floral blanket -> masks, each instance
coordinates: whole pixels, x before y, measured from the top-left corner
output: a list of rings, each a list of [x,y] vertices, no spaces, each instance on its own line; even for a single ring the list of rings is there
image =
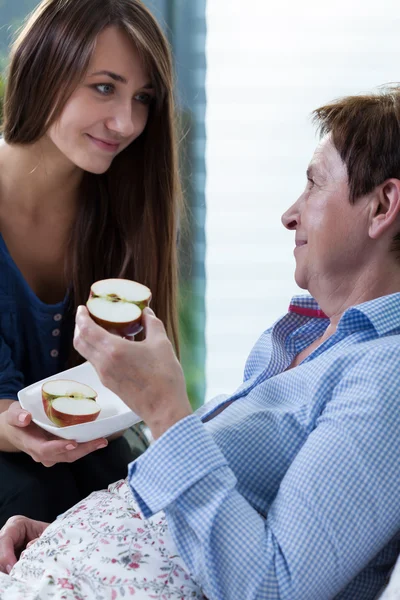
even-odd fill
[[[40,539],[23,552],[20,559],[9,575],[0,574],[0,600],[115,600],[123,598],[171,600],[204,599],[202,592],[191,577],[175,549],[174,543],[169,535],[165,516],[162,512],[148,520],[142,519],[126,481],[121,480],[103,491],[95,492],[72,508],[46,529]]]

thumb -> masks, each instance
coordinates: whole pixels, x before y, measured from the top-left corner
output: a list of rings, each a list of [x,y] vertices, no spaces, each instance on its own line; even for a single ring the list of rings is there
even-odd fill
[[[143,311],[142,315],[142,323],[146,339],[153,337],[158,333],[165,333],[164,325],[163,325],[162,321],[157,318],[154,312],[150,307],[146,307]]]
[[[14,426],[21,427],[25,427],[29,425],[32,418],[30,413],[23,409],[21,407],[18,401],[11,403],[8,409],[6,419],[8,424]]]

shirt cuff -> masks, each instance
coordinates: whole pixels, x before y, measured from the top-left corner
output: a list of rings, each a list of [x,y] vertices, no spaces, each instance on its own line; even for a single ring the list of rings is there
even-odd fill
[[[145,518],[149,518],[173,502],[190,487],[215,469],[226,467],[228,463],[212,437],[198,417],[194,414],[182,419],[169,429],[156,441],[135,461],[129,465],[128,474],[128,480],[133,494]]]

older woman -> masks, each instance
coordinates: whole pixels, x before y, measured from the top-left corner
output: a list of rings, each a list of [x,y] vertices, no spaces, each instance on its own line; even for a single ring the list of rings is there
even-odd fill
[[[109,334],[93,323],[83,306],[77,311],[75,348],[95,366],[103,382],[145,420],[156,440],[147,452],[130,465],[128,479],[74,507],[44,531],[42,537],[25,552],[8,577],[4,574],[2,599],[37,593],[40,598],[115,598],[119,594],[138,593],[140,598],[155,596],[149,586],[164,580],[164,597],[179,598],[174,582],[189,581],[191,588],[182,591],[181,597],[200,596],[202,591],[209,599],[372,600],[382,587],[398,553],[400,478],[400,258],[400,92],[394,89],[375,95],[346,98],[314,111],[323,136],[307,170],[307,185],[301,196],[283,216],[284,226],[295,233],[296,282],[312,295],[292,299],[288,313],[261,336],[247,360],[243,383],[233,395],[219,398],[193,415],[186,394],[183,374],[160,320],[148,309],[145,316],[145,342],[130,342]],[[2,567],[15,563],[14,552],[45,527],[22,519],[6,526],[2,534]],[[158,547],[164,566],[149,551]]]

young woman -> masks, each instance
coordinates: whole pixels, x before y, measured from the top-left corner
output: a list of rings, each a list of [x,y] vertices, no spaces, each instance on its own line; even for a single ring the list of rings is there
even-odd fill
[[[126,277],[147,284],[153,292],[152,305],[164,323],[178,353],[176,306],[177,270],[176,242],[180,197],[175,141],[171,59],[166,40],[152,16],[139,0],[42,0],[13,45],[4,108],[3,138],[0,145],[0,481],[0,528],[13,513],[49,521],[94,490],[125,476],[131,453],[124,437],[113,440],[100,439],[83,444],[51,437],[31,422],[31,416],[18,406],[17,391],[25,386],[61,371],[81,360],[72,345],[75,308],[86,300],[92,282],[106,277]]]

